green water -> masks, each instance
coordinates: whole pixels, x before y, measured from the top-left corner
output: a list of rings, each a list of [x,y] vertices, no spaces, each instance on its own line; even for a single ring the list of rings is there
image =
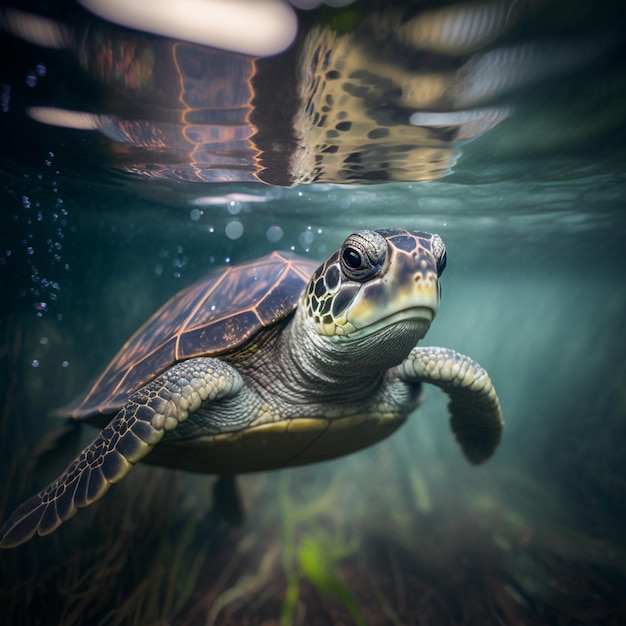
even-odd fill
[[[438,180],[358,185],[321,183],[284,188],[252,183],[201,184],[149,179],[125,173],[102,140],[78,131],[37,125],[22,114],[24,107],[54,99],[58,58],[5,37],[2,44],[21,53],[0,82],[12,88],[8,109],[0,118],[3,129],[0,192],[0,327],[1,331],[0,510],[4,521],[16,505],[52,480],[72,457],[72,450],[33,469],[28,463],[34,446],[59,425],[48,413],[72,399],[98,374],[137,327],[175,292],[210,272],[281,248],[322,261],[356,228],[400,227],[440,233],[449,249],[440,311],[423,343],[450,347],[472,356],[488,370],[500,396],[505,422],[504,436],[495,457],[479,469],[466,465],[449,431],[445,395],[427,387],[425,403],[396,435],[369,450],[324,464],[242,477],[240,484],[247,516],[240,528],[217,522],[212,512],[212,478],[140,466],[96,504],[80,512],[55,533],[0,554],[0,596],[7,624],[610,624],[626,619],[624,599],[626,534],[626,385],[626,293],[624,129],[624,75],[616,52],[576,73],[511,94],[517,112],[490,132],[466,145],[453,173]],[[23,81],[40,62],[48,69],[35,87],[23,88]],[[85,428],[84,442],[96,432]]]

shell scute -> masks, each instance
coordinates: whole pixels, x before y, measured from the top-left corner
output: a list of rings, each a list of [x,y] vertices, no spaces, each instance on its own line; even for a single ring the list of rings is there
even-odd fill
[[[147,320],[124,345],[105,370],[84,393],[56,413],[80,419],[100,414],[110,414],[120,409],[135,390],[144,385],[178,361],[200,356],[218,356],[223,353],[237,351],[261,330],[273,325],[286,317],[295,309],[299,297],[319,263],[290,254],[274,252],[260,259],[237,266],[230,266],[194,284],[175,295]]]
[[[211,322],[208,319],[206,324],[193,329],[188,330],[180,336],[178,347],[178,356],[180,360],[208,354],[205,347],[210,346],[211,350],[210,354],[217,354],[222,353],[251,335],[254,329],[259,329],[261,325],[258,317],[252,309]]]

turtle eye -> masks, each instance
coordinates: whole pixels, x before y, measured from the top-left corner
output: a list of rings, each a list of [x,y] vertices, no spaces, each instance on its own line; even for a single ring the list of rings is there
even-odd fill
[[[345,265],[352,270],[360,270],[363,263],[363,260],[359,251],[349,246],[343,249],[342,258]]]
[[[381,271],[386,255],[387,245],[386,240],[380,235],[373,231],[358,231],[349,237],[345,241],[340,254],[342,272],[348,279],[362,282],[372,277]]]
[[[376,273],[377,268],[372,265],[366,253],[353,245],[345,244],[341,253],[341,264],[344,275],[349,279],[359,281],[363,281],[372,276]]]

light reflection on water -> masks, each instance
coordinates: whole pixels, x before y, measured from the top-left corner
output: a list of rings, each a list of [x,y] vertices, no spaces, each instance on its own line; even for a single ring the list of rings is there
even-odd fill
[[[300,182],[348,183],[431,180],[449,175],[461,166],[468,141],[496,134],[484,147],[496,150],[487,170],[492,177],[504,156],[509,161],[532,154],[535,166],[553,151],[575,148],[598,151],[621,127],[622,71],[618,61],[624,41],[614,24],[624,17],[619,5],[578,2],[576,13],[562,12],[559,4],[495,0],[452,4],[433,10],[411,2],[380,3],[372,0],[337,8],[301,13],[296,43],[280,54],[253,56],[150,35],[148,23],[143,34],[106,23],[70,4],[73,16],[64,23],[61,7],[58,19],[8,7],[3,12],[6,42],[25,62],[5,84],[5,108],[29,136],[43,134],[76,142],[82,158],[67,154],[71,168],[90,178],[90,167],[171,181],[212,182],[262,182],[287,186]],[[480,176],[473,150],[471,173]],[[11,146],[15,162],[26,158]],[[59,33],[57,38],[44,36],[47,31]]]

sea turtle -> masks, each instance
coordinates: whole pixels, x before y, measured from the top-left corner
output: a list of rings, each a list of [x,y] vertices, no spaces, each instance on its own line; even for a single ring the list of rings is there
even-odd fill
[[[445,246],[439,235],[410,230],[357,230],[320,266],[308,259],[277,251],[252,262],[227,268],[181,291],[156,312],[129,340],[88,390],[65,408],[70,417],[103,425],[102,431],[54,482],[20,506],[0,531],[0,547],[16,546],[35,534],[50,534],[64,521],[99,498],[149,454],[148,462],[189,471],[226,475],[298,465],[334,458],[366,447],[392,434],[420,403],[423,381],[441,387],[450,397],[451,426],[466,458],[475,465],[487,459],[498,445],[503,427],[497,394],[485,370],[468,357],[446,348],[415,346],[426,335],[440,302],[439,278],[446,264]]]

